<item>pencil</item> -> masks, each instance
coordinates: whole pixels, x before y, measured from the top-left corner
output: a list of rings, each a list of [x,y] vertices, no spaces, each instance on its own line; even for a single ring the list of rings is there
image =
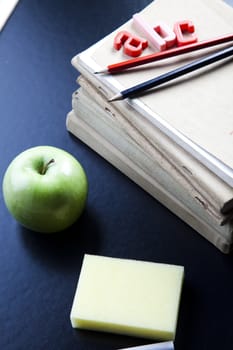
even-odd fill
[[[117,63],[106,66],[108,68],[95,72],[95,74],[104,73],[115,73],[120,72],[126,69],[132,68],[137,66],[153,62],[171,57],[194,51],[214,46],[228,42],[233,41],[233,33],[225,35],[210,39],[184,46],[178,47],[164,51],[155,53],[148,55],[127,60]]]
[[[228,57],[233,55],[233,46],[221,50],[216,52],[216,53],[209,55],[197,60],[193,61],[192,62],[165,73],[154,78],[146,81],[122,91],[108,100],[110,102],[124,99],[128,97],[134,97],[150,89],[161,85],[172,80],[206,66]]]

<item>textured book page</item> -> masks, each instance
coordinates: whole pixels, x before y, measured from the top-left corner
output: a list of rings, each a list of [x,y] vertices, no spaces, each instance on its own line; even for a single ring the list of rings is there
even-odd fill
[[[164,158],[154,147],[152,151],[145,145],[146,141],[141,136],[128,122],[121,118],[120,114],[116,111],[111,111],[115,117],[109,116],[109,108],[103,103],[95,103],[96,95],[92,94],[90,98],[82,87],[73,97],[72,102],[72,106],[79,119],[84,117],[84,121],[97,131],[100,136],[103,137],[119,149],[130,159],[140,166],[147,174],[155,179],[165,188],[188,207],[197,213],[202,218],[208,220],[208,223],[214,227],[220,226],[223,234],[227,237],[232,236],[232,229],[229,230],[227,226],[223,228],[222,223],[225,219],[218,209],[215,201],[209,199],[205,192],[201,191],[197,188],[191,187],[184,177],[170,164]]]
[[[192,227],[224,253],[229,253],[231,250],[231,243],[222,236],[217,229],[220,228],[216,226],[216,228],[211,227],[198,216],[197,216],[178,200],[178,198],[174,197],[164,188],[159,185],[156,180],[144,173],[144,170],[139,167],[116,148],[114,147],[97,133],[81,119],[76,117],[75,113],[72,111],[67,117],[67,129],[89,146],[135,182],[139,184],[142,188],[148,192],[179,217]]]
[[[102,109],[107,111],[115,117],[111,119],[111,125],[117,123],[125,132],[129,134],[132,139],[136,141],[155,162],[158,161],[163,169],[168,172],[182,184],[184,190],[191,196],[200,202],[199,204],[208,212],[213,212],[220,216],[220,211],[230,215],[233,207],[233,189],[220,179],[207,168],[186,152],[174,142],[173,142],[157,128],[151,128],[149,124],[144,119],[140,119],[135,111],[128,109],[126,113],[122,114],[113,103],[108,103],[101,93],[86,79],[81,76],[78,80],[79,85],[83,88],[82,91],[86,91],[86,95],[90,95],[93,104],[95,100]],[[118,143],[123,143],[125,140],[118,138]],[[99,122],[99,115],[96,121]],[[89,102],[86,107],[88,109]]]
[[[19,0],[0,0],[0,31],[2,30],[8,19],[15,8]]]
[[[232,59],[228,59],[187,75],[165,85],[137,99],[121,102],[121,104],[128,103],[145,115],[152,123],[161,120],[173,128],[231,168],[233,168],[233,159],[232,155],[233,143],[233,110],[232,106],[233,74]],[[146,21],[152,25],[157,20],[163,20],[171,26],[181,19],[189,19],[193,21],[199,41],[231,33],[233,29],[233,9],[220,0],[190,0],[187,6],[186,0],[179,0],[172,2],[168,0],[157,0],[143,10],[141,14]],[[142,69],[142,67],[108,78],[101,78],[112,91],[119,91],[161,74],[178,66],[220,49],[229,45],[225,44],[217,47],[202,50],[150,64]],[[92,50],[88,52],[92,61],[95,62],[95,68],[104,68],[109,64],[121,61],[128,58],[122,52],[113,50],[113,40],[117,32],[124,29],[137,34],[131,19],[127,23],[108,36]],[[152,52],[149,48],[144,51],[145,55]],[[196,151],[192,150],[194,155]]]

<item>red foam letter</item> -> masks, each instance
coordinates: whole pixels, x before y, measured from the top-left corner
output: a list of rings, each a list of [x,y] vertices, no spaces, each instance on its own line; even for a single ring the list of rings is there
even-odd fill
[[[178,46],[182,46],[193,43],[197,41],[197,37],[195,33],[194,32],[195,30],[194,25],[191,20],[187,20],[183,21],[180,21],[175,23],[174,27],[174,31],[176,35],[177,39],[177,44]]]
[[[148,44],[147,40],[144,39],[130,33],[126,31],[122,31],[118,33],[114,39],[114,48],[119,51],[123,44],[124,52],[124,53],[130,56],[134,57],[139,56],[142,52],[142,50],[146,48]]]

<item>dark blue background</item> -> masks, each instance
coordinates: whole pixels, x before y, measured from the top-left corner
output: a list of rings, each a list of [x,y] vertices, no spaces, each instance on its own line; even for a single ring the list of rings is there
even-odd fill
[[[85,145],[69,134],[65,126],[66,115],[71,108],[71,96],[76,87],[77,73],[69,62],[73,56],[97,41],[124,22],[150,2],[146,0],[91,1],[77,0],[21,0],[0,36],[0,116],[1,120],[0,137],[0,172],[1,180],[10,161],[20,152],[30,147],[40,145],[51,145],[65,149],[79,159],[86,171],[89,181],[89,196],[86,210],[81,218],[73,227],[61,234],[48,236],[33,233],[19,226],[11,217],[5,207],[1,192],[0,207],[0,349],[8,350],[41,349],[71,350],[114,349],[150,343],[150,341],[123,336],[75,330],[71,327],[69,315],[84,253],[96,254],[184,265],[186,274],[181,304],[175,345],[177,350],[232,349],[233,340],[232,323],[233,299],[233,255],[224,255],[159,203]]]

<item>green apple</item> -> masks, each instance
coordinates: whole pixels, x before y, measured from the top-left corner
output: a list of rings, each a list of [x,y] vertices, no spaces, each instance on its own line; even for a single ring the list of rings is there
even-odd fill
[[[3,195],[7,208],[14,218],[24,226],[35,231],[48,233],[62,231],[74,223],[79,218],[85,207],[87,198],[88,188],[88,183],[86,174],[82,166],[72,155],[61,149],[50,146],[38,146],[29,149],[21,153],[13,159],[6,171],[3,180]]]

